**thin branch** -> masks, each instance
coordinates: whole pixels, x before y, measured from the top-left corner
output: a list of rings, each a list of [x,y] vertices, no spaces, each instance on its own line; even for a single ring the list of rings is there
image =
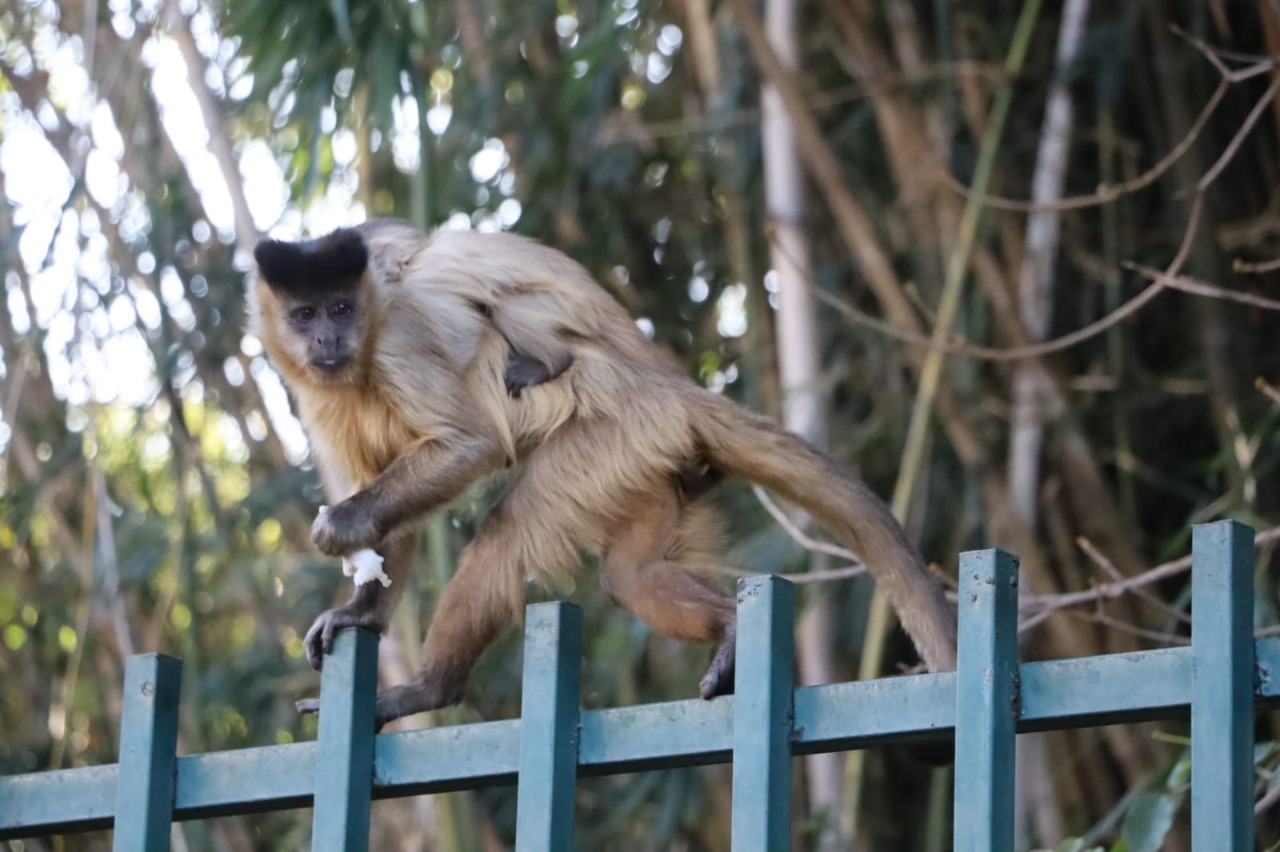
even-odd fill
[[[1255,387],[1276,404],[1280,404],[1280,389],[1276,388],[1260,376],[1255,379]]]
[[[1220,82],[1185,136],[1155,165],[1138,176],[1121,183],[1101,186],[1092,194],[1068,197],[1055,202],[1041,203],[975,193],[947,171],[942,172],[942,181],[966,198],[974,198],[995,209],[1019,212],[1064,211],[1090,207],[1108,203],[1149,186],[1171,169],[1190,149],[1231,86],[1273,70],[1280,59],[1269,59],[1235,71],[1228,70],[1215,55],[1197,41],[1197,45],[1221,74]],[[1222,167],[1232,158],[1248,130],[1275,95],[1280,78],[1275,78],[1264,97],[1260,101],[1214,167],[1197,184],[1196,189],[1204,189],[1216,178]]]
[[[1280,270],[1280,258],[1275,259],[1263,262],[1247,262],[1237,258],[1233,263],[1232,268],[1234,272],[1250,274],[1266,273]]]
[[[942,341],[865,313],[842,299],[818,287],[811,278],[806,283],[814,292],[815,298],[835,309],[851,323],[874,330],[888,337],[913,346],[987,361],[1004,362],[1036,358],[1068,349],[1099,335],[1136,314],[1164,290],[1172,286],[1165,280],[1156,280],[1129,300],[1110,313],[1075,331],[1039,344],[1006,348],[985,346],[962,340]],[[1193,209],[1193,222],[1198,222],[1198,203]],[[767,234],[776,245],[771,228]]]
[[[847,85],[808,94],[810,107],[816,113],[828,112],[836,108],[923,83],[973,77],[999,83],[1005,75],[999,66],[980,62],[962,61],[942,63],[914,74],[884,75],[880,78],[870,78],[857,85]],[[757,108],[743,108],[707,115],[643,122],[607,122],[600,127],[591,144],[599,148],[625,144],[639,140],[645,141],[704,133],[719,133],[736,128],[760,124],[761,110]]]
[[[1136,263],[1125,263],[1126,267],[1152,281],[1162,283],[1169,288],[1194,295],[1236,302],[1268,310],[1280,310],[1280,300],[1271,299],[1257,295],[1230,290],[1190,276],[1180,275],[1170,275]]]
[[[762,505],[776,521],[798,545],[807,550],[833,556],[854,563],[859,566],[860,571],[865,569],[861,567],[861,561],[857,554],[836,545],[816,540],[806,534],[781,510],[764,489],[759,486],[753,486],[753,492]]]
[[[1165,645],[1190,645],[1190,638],[1146,629],[1100,612],[1090,613],[1069,612],[1065,614],[1070,617],[1095,623],[1125,633]]]
[[[1280,75],[1274,78],[1265,93],[1256,103],[1227,146],[1212,167],[1200,179],[1196,185],[1196,190],[1203,192],[1213,183],[1233,158],[1244,140],[1265,111],[1272,103],[1280,86]]]
[[[1135,177],[1120,183],[1099,186],[1095,192],[1087,195],[1069,196],[1058,201],[1041,203],[985,194],[976,194],[947,171],[942,171],[942,178],[947,185],[966,198],[975,198],[993,209],[1020,212],[1067,211],[1103,205],[1148,187],[1170,170],[1190,149],[1231,86],[1231,81],[1225,78],[1219,84],[1182,140],[1151,168]]]
[[[1062,609],[1119,597],[1135,590],[1184,573],[1192,567],[1192,556],[1186,556],[1154,567],[1142,573],[1124,579],[1098,585],[1088,590],[1052,595],[1024,596],[1020,603],[1020,608],[1032,611],[1031,615],[1020,624],[1020,632],[1030,629],[1049,615]],[[1255,549],[1280,541],[1280,526],[1256,533],[1254,540]]]
[[[1077,547],[1102,570],[1110,576],[1114,582],[1122,582],[1125,578],[1109,559],[1090,541],[1084,536],[1077,536],[1076,541]],[[1150,591],[1144,586],[1137,586],[1130,589],[1135,595],[1168,615],[1177,621],[1187,624],[1191,623],[1190,617],[1184,612],[1175,608]]]
[[[857,314],[874,321],[877,327],[898,339],[927,346],[931,350],[950,351],[991,360],[1014,360],[1020,358],[1036,357],[1073,346],[1109,328],[1140,309],[1171,284],[1167,279],[1176,277],[1188,258],[1199,226],[1205,191],[1211,182],[1202,178],[1196,185],[1182,242],[1175,257],[1159,278],[1131,300],[1104,317],[1075,332],[1042,344],[1003,350],[965,344],[953,350],[954,345],[940,339],[937,335],[925,336],[906,329],[901,329],[871,318],[832,296],[827,296],[809,280],[809,286],[814,289],[819,299],[833,306],[847,316]],[[1223,164],[1238,151],[1241,142],[1256,122],[1259,112],[1256,108],[1237,131],[1215,168]]]
[[[812,571],[796,573],[776,572],[761,572],[721,566],[714,569],[719,573],[737,577],[747,577],[762,576],[770,574],[786,577],[790,583],[803,585],[847,579],[861,575],[866,572],[865,566],[857,564],[844,567],[820,571]]]
[[[1255,805],[1254,810],[1255,816],[1262,814],[1280,801],[1280,785],[1275,785],[1269,789],[1263,797],[1259,799]]]

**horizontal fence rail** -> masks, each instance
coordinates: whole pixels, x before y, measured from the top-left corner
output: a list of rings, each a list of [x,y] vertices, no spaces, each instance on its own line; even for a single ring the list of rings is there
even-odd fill
[[[314,806],[313,850],[367,850],[371,799],[518,784],[517,850],[565,850],[572,846],[575,777],[733,762],[733,852],[786,849],[790,831],[790,756],[955,738],[954,849],[972,852],[1012,849],[1015,733],[1185,717],[1190,714],[1192,737],[1191,831],[1195,850],[1252,849],[1252,722],[1255,711],[1280,706],[1280,638],[1252,639],[1253,531],[1231,520],[1194,527],[1192,641],[1189,647],[1022,664],[1016,662],[1017,558],[995,549],[961,555],[958,671],[794,689],[792,672],[794,603],[792,585],[779,576],[754,577],[739,584],[737,696],[580,712],[581,613],[566,602],[531,605],[526,624],[522,719],[375,735],[372,724],[378,637],[359,629],[340,632],[323,673],[318,741],[175,757],[180,661],[154,653],[127,661],[119,764],[0,777],[0,840],[115,826],[115,850],[167,850],[170,821]]]

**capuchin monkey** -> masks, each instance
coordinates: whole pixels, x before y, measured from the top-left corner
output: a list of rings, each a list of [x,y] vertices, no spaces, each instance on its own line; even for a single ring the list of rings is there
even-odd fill
[[[341,627],[385,629],[415,552],[414,522],[444,507],[475,482],[502,469],[514,469],[513,485],[486,516],[440,600],[425,639],[423,670],[410,682],[378,694],[376,723],[459,702],[472,666],[503,628],[522,617],[525,579],[551,585],[577,570],[583,551],[600,557],[602,587],[611,599],[666,636],[716,646],[698,690],[705,699],[733,691],[735,599],[707,575],[718,557],[721,520],[704,496],[724,475],[765,486],[800,506],[865,562],[890,599],[930,671],[955,665],[955,617],[939,586],[882,501],[857,478],[813,447],[769,421],[698,385],[639,331],[629,314],[576,263],[556,250],[512,234],[446,231],[428,235],[402,222],[381,220],[302,242],[262,241],[255,249],[258,274],[249,289],[250,326],[290,388],[315,452],[324,463],[337,465],[354,485],[354,493],[317,519],[311,537],[320,551],[336,556],[371,547],[382,554],[392,585],[359,585],[349,603],[321,614],[304,638],[308,659],[317,670]],[[306,699],[298,710],[314,713],[319,702]]]

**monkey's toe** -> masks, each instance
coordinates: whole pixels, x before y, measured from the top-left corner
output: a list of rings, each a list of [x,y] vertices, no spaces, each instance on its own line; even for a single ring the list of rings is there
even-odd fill
[[[731,625],[726,636],[714,654],[706,672],[698,685],[701,698],[708,700],[721,695],[728,695],[734,693],[735,671],[736,627]]]
[[[734,677],[731,669],[726,675],[716,672],[707,672],[699,683],[699,693],[701,698],[708,700],[724,695],[730,695],[734,693]]]

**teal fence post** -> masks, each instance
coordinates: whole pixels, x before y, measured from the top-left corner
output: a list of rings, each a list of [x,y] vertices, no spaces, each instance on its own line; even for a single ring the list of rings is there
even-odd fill
[[[774,574],[740,580],[738,590],[733,740],[732,823],[732,852],[775,852],[789,848],[790,830],[791,743],[793,718],[794,588],[790,582]]]
[[[994,549],[963,553],[960,557],[959,623],[955,731],[954,851],[959,852],[1007,852],[1013,849],[1014,829],[1015,734],[1018,716],[1017,607],[1017,558],[1007,552]]]
[[[113,843],[114,852],[151,852],[168,849],[175,796],[178,711],[182,664],[178,658],[149,652],[126,659]]]
[[[1250,527],[1231,520],[1193,526],[1191,751],[1192,763],[1191,821],[1193,849],[1199,852],[1222,849],[1245,850],[1253,848],[1253,707],[1254,673],[1253,612],[1254,532]]]
[[[331,654],[325,657],[321,683],[321,702],[317,742],[311,847],[314,852],[355,852],[368,849],[373,776],[378,635],[365,629],[344,629],[336,635]]]
[[[569,603],[553,602],[532,605],[527,608],[525,633],[517,804],[516,849],[520,852],[559,852],[572,848],[575,791],[578,756],[582,610]]]

